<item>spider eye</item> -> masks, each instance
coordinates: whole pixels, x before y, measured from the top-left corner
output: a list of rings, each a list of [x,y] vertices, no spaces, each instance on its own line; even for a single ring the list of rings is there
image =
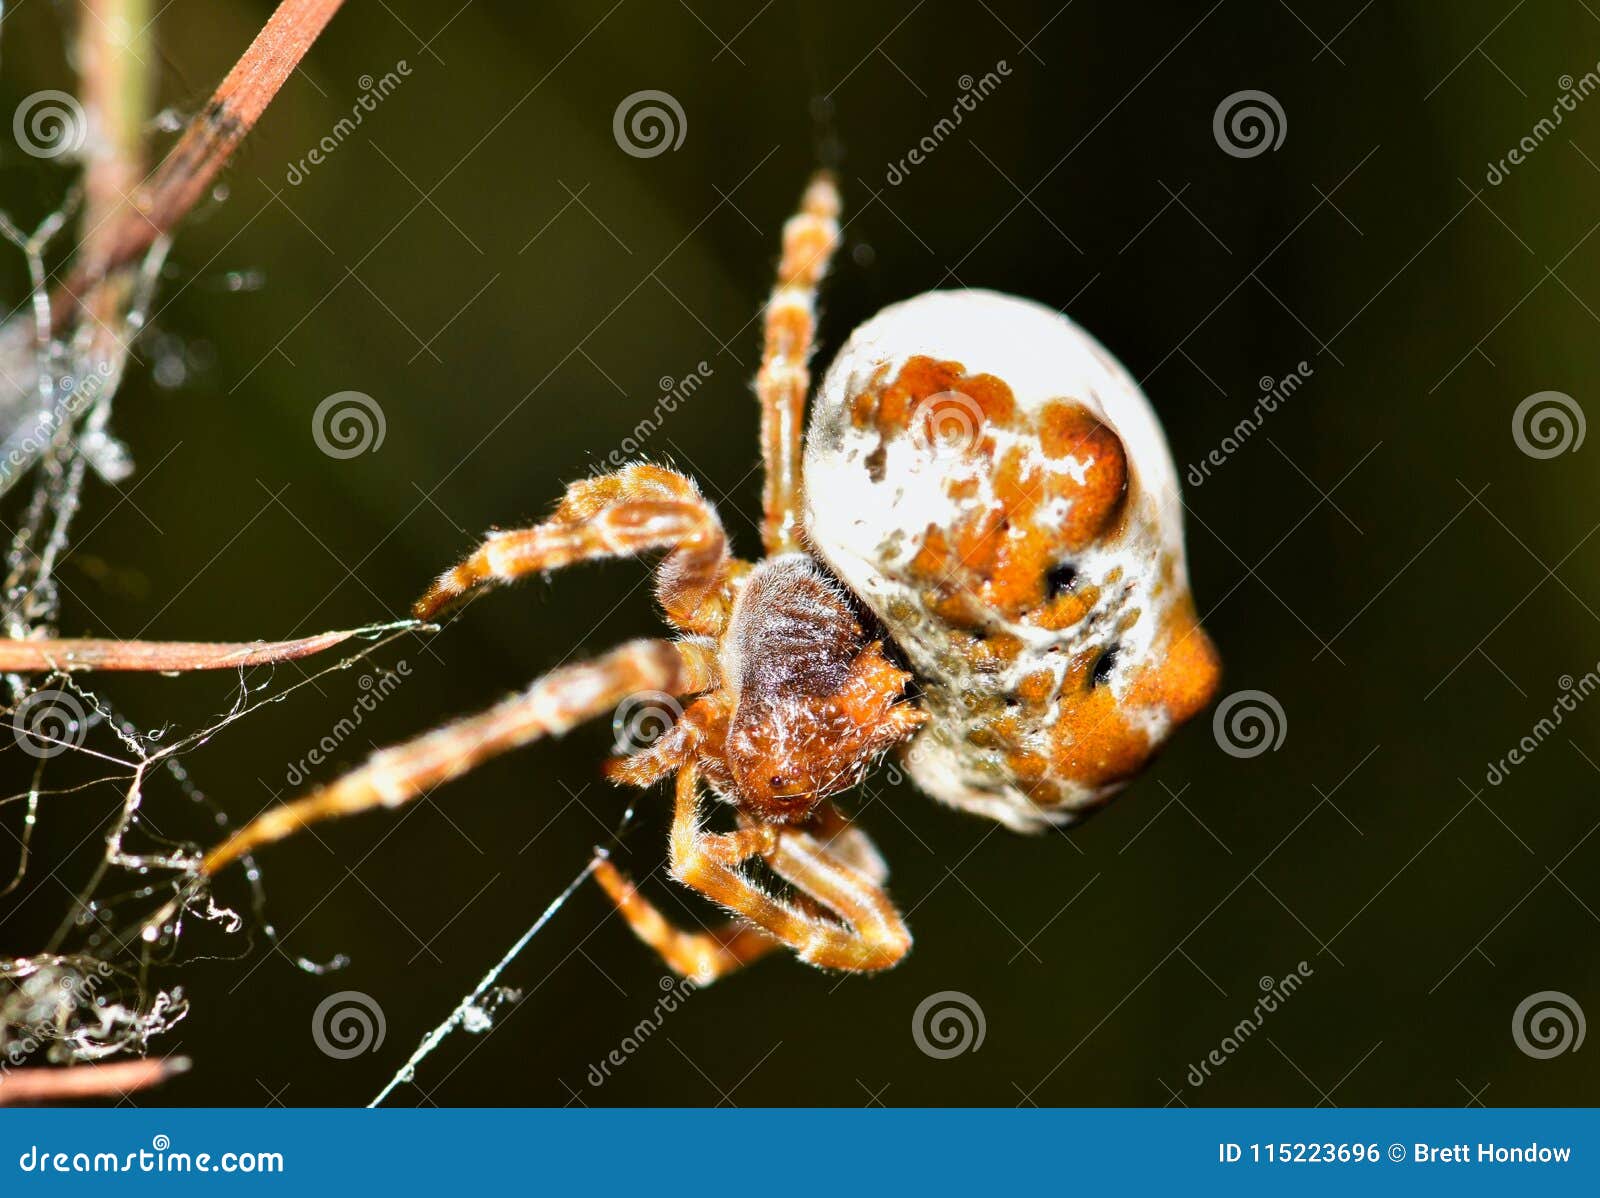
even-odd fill
[[[1046,598],[1052,600],[1071,591],[1075,585],[1077,577],[1077,568],[1072,563],[1059,563],[1048,570],[1045,576]]]
[[[1104,684],[1108,681],[1120,651],[1120,645],[1113,645],[1103,652],[1095,662],[1091,672],[1090,681],[1090,689],[1094,688]]]

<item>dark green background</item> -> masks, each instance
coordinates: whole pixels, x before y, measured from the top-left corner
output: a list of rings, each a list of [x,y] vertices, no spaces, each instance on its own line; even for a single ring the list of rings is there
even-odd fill
[[[1583,709],[1497,789],[1483,775],[1600,655],[1596,446],[1536,461],[1512,442],[1511,411],[1533,391],[1593,397],[1600,286],[1600,99],[1591,99],[1497,188],[1484,174],[1600,56],[1600,20],[1582,3],[1056,4],[649,4],[348,4],[176,244],[157,319],[114,419],[142,469],[119,493],[91,483],[65,581],[63,632],[159,637],[282,637],[391,617],[486,527],[532,520],[651,410],[659,380],[707,363],[715,373],[647,447],[702,480],[744,553],[756,548],[756,323],[781,227],[818,155],[817,95],[832,97],[821,137],[841,150],[848,246],[826,288],[821,359],[882,304],[939,286],[990,286],[1065,307],[1142,378],[1182,468],[1214,447],[1255,401],[1258,380],[1310,363],[1311,381],[1186,502],[1193,587],[1234,689],[1267,690],[1287,713],[1283,748],[1247,761],[1223,754],[1204,715],[1116,805],[1072,834],[1024,839],[875,782],[863,802],[918,943],[891,975],[841,980],[777,958],[692,998],[598,1090],[584,1076],[651,1010],[662,969],[585,887],[507,974],[526,996],[486,1037],[457,1036],[420,1071],[434,1104],[1166,1104],[1562,1104],[1600,1101],[1596,1046],[1541,1062],[1513,1044],[1511,1013],[1530,992],[1560,989],[1600,1016],[1596,710]],[[141,1102],[337,1104],[367,1101],[415,1044],[582,865],[627,801],[597,777],[611,734],[601,725],[500,761],[399,816],[368,815],[263,854],[272,913],[290,955],[353,958],[343,973],[314,978],[259,942],[243,960],[191,960],[158,976],[187,987],[193,1014],[153,1048],[192,1055],[195,1071]],[[490,598],[434,639],[384,649],[411,677],[339,752],[339,763],[497,698],[557,662],[657,628],[639,564],[584,569]],[[352,670],[260,711],[185,759],[198,785],[239,817],[254,813],[360,693]],[[0,950],[33,952],[85,875],[116,792],[104,787],[47,803],[33,883],[0,910]],[[192,113],[270,10],[260,0],[174,0],[159,17],[163,101]],[[117,679],[102,688],[143,726],[198,727],[231,702],[230,680]],[[5,19],[3,99],[70,83],[53,8],[36,2]],[[376,1054],[331,1061],[312,1044],[311,1011],[340,988],[368,992],[385,1010],[388,1038]],[[646,87],[672,92],[688,118],[682,149],[649,160],[622,154],[610,128],[621,98]],[[909,1027],[918,1002],[943,989],[970,994],[987,1017],[982,1050],[942,1062],[918,1052]],[[374,396],[388,419],[380,452],[335,462],[311,442],[313,408],[342,389]],[[1271,92],[1288,117],[1282,148],[1248,160],[1224,155],[1211,133],[1217,103],[1247,87]],[[1261,979],[1304,962],[1311,980],[1199,1089],[1184,1075],[1250,1011]],[[412,76],[297,188],[284,175],[377,76],[404,58]],[[883,177],[963,91],[1003,58],[1012,76],[897,188]],[[11,153],[3,162],[6,208],[26,220],[53,203],[68,174]],[[660,864],[664,803],[653,794],[626,842],[631,869]],[[147,800],[163,832],[209,837],[168,781]],[[239,952],[242,941],[200,928],[186,957]]]

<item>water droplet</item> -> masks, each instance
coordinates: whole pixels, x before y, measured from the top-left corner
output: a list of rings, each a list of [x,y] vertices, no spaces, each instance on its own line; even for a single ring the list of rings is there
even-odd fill
[[[243,292],[260,290],[265,285],[265,278],[264,273],[258,270],[248,270],[244,271],[228,271],[225,276],[225,285],[228,290],[234,292]]]

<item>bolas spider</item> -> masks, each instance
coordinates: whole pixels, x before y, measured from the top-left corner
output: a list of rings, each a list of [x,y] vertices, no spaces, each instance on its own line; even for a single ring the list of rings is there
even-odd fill
[[[717,931],[679,930],[607,859],[595,875],[634,932],[677,972],[704,984],[782,945],[816,967],[863,972],[895,965],[912,940],[884,887],[888,869],[868,836],[832,806],[886,750],[900,748],[911,776],[930,796],[1027,832],[1070,821],[1108,799],[1182,722],[1206,705],[1218,679],[1217,655],[1197,622],[1187,584],[1177,480],[1161,429],[1134,380],[1094,340],[1058,312],[996,292],[932,292],[890,307],[856,330],[823,380],[802,450],[817,286],[840,239],[836,185],[819,174],[785,227],[777,284],[765,309],[765,346],[755,388],[761,408],[765,556],[753,563],[731,558],[722,524],[691,478],[648,463],[573,484],[548,521],[492,535],[416,602],[415,615],[427,619],[481,588],[588,560],[663,551],[655,594],[677,638],[631,642],[591,661],[559,668],[491,709],[378,753],[354,771],[249,823],[203,859],[204,875],[320,819],[406,802],[501,752],[569,729],[644,691],[694,698],[672,728],[647,749],[607,764],[612,780],[642,789],[675,774],[671,876],[723,906],[735,919]],[[735,831],[705,829],[703,788],[734,808]],[[787,884],[786,898],[755,876],[758,868]]]

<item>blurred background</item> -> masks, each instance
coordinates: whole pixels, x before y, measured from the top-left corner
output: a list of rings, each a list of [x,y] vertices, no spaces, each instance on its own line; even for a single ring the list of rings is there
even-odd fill
[[[779,956],[662,1011],[663,971],[589,885],[579,889],[504,975],[521,994],[483,1031],[452,1036],[391,1101],[440,1104],[1495,1105],[1600,1102],[1598,1054],[1574,1051],[1583,1010],[1600,1014],[1600,706],[1534,731],[1600,662],[1599,446],[1580,442],[1600,317],[1600,107],[1582,77],[1600,69],[1600,21],[1587,5],[1007,3],[519,3],[347,4],[180,236],[112,425],[139,468],[120,485],[90,481],[63,579],[62,635],[278,639],[391,618],[486,529],[539,518],[568,481],[600,467],[685,377],[703,377],[640,450],[699,479],[745,554],[759,551],[753,370],[781,224],[819,162],[839,167],[847,243],[827,284],[819,365],[878,307],[933,287],[995,287],[1065,309],[1127,363],[1164,421],[1185,487],[1193,590],[1228,670],[1221,695],[1250,691],[1281,744],[1246,757],[1208,711],[1108,810],[1070,832],[1020,838],[878,778],[850,802],[885,852],[916,950],[887,976],[837,978]],[[613,735],[605,721],[497,761],[407,810],[330,824],[260,855],[277,943],[196,924],[151,981],[185,988],[191,1013],[150,1050],[193,1057],[195,1069],[139,1103],[316,1105],[366,1102],[609,836],[629,799],[598,776]],[[359,761],[372,749],[487,704],[556,664],[658,629],[643,565],[615,562],[493,595],[431,638],[405,637],[224,729],[182,759],[195,785],[239,820]],[[89,878],[126,781],[48,798],[25,884],[0,901],[0,952],[36,952]],[[172,0],[158,14],[160,103],[192,115],[272,10],[267,0]],[[40,89],[76,87],[63,45],[71,6],[35,2],[5,12],[0,112]],[[213,722],[234,702],[235,678],[94,680],[127,717],[175,736]],[[358,991],[382,1012],[383,1040],[344,1060],[318,1049],[313,1013],[337,991]],[[313,414],[330,394],[370,396],[383,420],[382,443],[344,459],[319,450]],[[13,152],[0,161],[5,210],[26,226],[59,203],[72,172]],[[613,132],[619,105],[645,89],[668,93],[678,143],[662,150]],[[662,865],[666,799],[652,792],[615,852],[637,876]],[[208,842],[208,820],[161,774],[144,799],[166,836]],[[918,1006],[947,991],[966,1016],[949,1056],[919,1048]],[[1572,1029],[1541,1046],[1518,1005],[1549,990]],[[1271,384],[1303,380],[1246,438],[1225,442]],[[266,696],[316,672],[305,663],[250,675]],[[651,893],[685,920],[707,916],[655,873]],[[368,712],[373,673],[405,664],[403,682]],[[32,760],[8,752],[3,794],[25,790]],[[1266,143],[1228,120],[1240,106],[1265,114]],[[1256,1002],[1294,973],[1298,988],[1263,1017]],[[7,305],[27,295],[20,256],[10,257]],[[347,967],[318,976],[295,965],[344,955]],[[249,910],[237,871],[218,895]],[[355,108],[361,123],[307,158]],[[1527,737],[1534,751],[1494,770]]]

